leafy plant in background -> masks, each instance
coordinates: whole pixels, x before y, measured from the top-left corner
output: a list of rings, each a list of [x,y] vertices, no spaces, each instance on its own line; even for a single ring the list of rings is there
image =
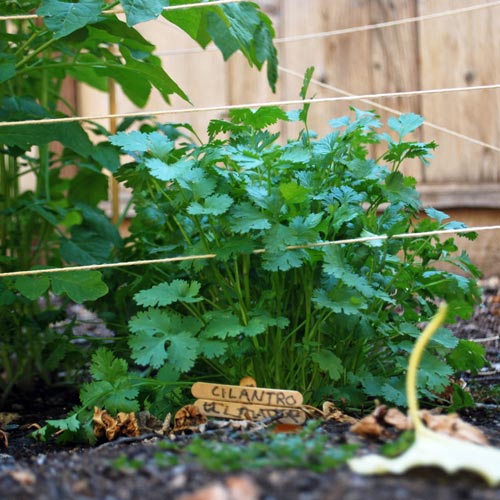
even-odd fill
[[[162,16],[183,30],[202,47],[213,41],[226,59],[240,49],[250,64],[260,68],[266,63],[269,83],[274,90],[277,76],[276,51],[272,43],[274,33],[270,20],[254,3],[244,3],[163,12],[163,6],[190,3],[194,1],[160,0],[139,3],[126,0],[109,4],[100,0],[77,2],[54,0],[3,0],[0,15],[36,13],[43,17],[0,22],[0,121],[8,122],[66,116],[60,109],[63,104],[70,115],[77,113],[60,95],[63,80],[68,77],[107,92],[109,79],[114,80],[133,103],[140,107],[146,104],[152,88],[156,88],[167,103],[173,93],[188,101],[188,96],[163,69],[159,58],[154,55],[155,47],[134,28],[135,24]],[[122,242],[117,230],[98,208],[99,202],[107,198],[107,178],[102,169],[113,172],[120,166],[117,151],[102,137],[108,133],[94,123],[85,127],[74,122],[0,126],[0,271],[5,272],[29,269],[39,266],[58,266],[63,263],[89,264],[112,261]],[[50,383],[52,373],[64,370],[72,377],[72,367],[82,367],[86,358],[84,351],[73,346],[71,326],[62,334],[55,332],[51,325],[64,316],[64,304],[68,300],[79,302],[93,300],[108,292],[100,273],[93,272],[86,275],[76,274],[25,279],[4,279],[0,281],[0,321],[4,328],[0,340],[0,387],[4,401],[14,386],[29,388],[39,376]],[[34,189],[26,189],[21,182],[29,174],[34,175]],[[70,179],[63,174],[65,166],[76,166],[79,172]],[[107,9],[122,7],[126,16],[125,23]],[[57,141],[64,149],[56,154],[51,145]],[[89,140],[88,129],[97,134],[98,142]],[[61,297],[55,306],[54,295]]]
[[[448,215],[429,207],[423,214],[414,179],[400,172],[406,158],[418,158],[427,163],[435,144],[404,140],[424,122],[414,113],[387,120],[390,133],[380,132],[380,119],[372,112],[353,109],[354,116],[330,120],[332,132],[320,139],[307,129],[307,105],[301,111],[286,113],[277,107],[232,110],[228,120],[213,120],[208,127],[210,138],[206,144],[197,144],[166,127],[117,134],[109,140],[135,159],[118,170],[117,177],[131,188],[136,212],[121,258],[216,255],[212,257],[149,267],[145,274],[122,275],[117,294],[132,294],[138,309],[129,322],[128,351],[119,346],[128,361],[114,359],[112,352],[102,348],[93,360],[92,369],[102,365],[103,356],[111,356],[107,364],[124,363],[119,378],[114,371],[101,373],[82,389],[82,405],[70,418],[81,424],[70,430],[64,421],[51,422],[47,430],[59,428],[79,432],[95,401],[117,410],[115,385],[125,384],[134,391],[124,394],[127,408],[145,407],[159,416],[172,409],[172,395],[178,396],[182,382],[205,377],[235,384],[243,375],[252,375],[260,386],[299,389],[311,404],[330,397],[358,410],[374,397],[405,406],[404,381],[408,355],[419,332],[417,324],[434,313],[438,298],[449,302],[451,317],[469,317],[479,296],[475,280],[478,274],[465,252],[457,256],[454,238],[443,240],[430,235],[409,239],[385,239],[335,245],[329,242],[354,238],[465,227],[461,222],[446,222]],[[450,384],[450,376],[456,371],[479,368],[484,360],[484,353],[471,348],[471,342],[456,339],[448,329],[441,328],[422,361],[421,396],[433,400]],[[304,128],[296,140],[278,143],[279,134],[267,129],[281,121],[303,121]],[[470,278],[434,267],[442,261],[454,265]],[[385,152],[375,161],[368,153],[373,144],[386,144]],[[132,362],[140,370],[128,377],[126,366]],[[304,98],[311,73],[309,69],[301,94]]]

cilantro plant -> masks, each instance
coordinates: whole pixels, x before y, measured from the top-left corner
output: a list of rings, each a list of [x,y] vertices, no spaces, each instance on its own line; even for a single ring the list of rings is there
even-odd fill
[[[449,302],[453,316],[468,317],[479,295],[474,279],[478,273],[465,253],[459,254],[453,238],[442,240],[435,236],[332,245],[335,240],[463,227],[461,223],[448,221],[446,213],[430,208],[423,210],[414,179],[401,172],[407,158],[418,158],[427,163],[436,144],[404,140],[424,122],[420,116],[410,114],[388,119],[389,132],[380,133],[381,123],[375,113],[353,109],[354,116],[331,120],[332,133],[319,139],[308,129],[306,105],[301,111],[286,113],[277,107],[231,110],[228,120],[213,120],[208,127],[209,143],[197,144],[171,127],[116,134],[110,141],[135,160],[119,169],[117,177],[132,189],[135,211],[124,255],[128,258],[216,254],[212,257],[160,266],[151,266],[140,275],[122,276],[116,293],[133,293],[137,311],[130,320],[127,341],[131,360],[150,374],[168,367],[179,374],[235,383],[244,375],[252,375],[260,386],[299,389],[310,403],[329,397],[357,408],[373,396],[404,406],[404,375],[413,340],[420,334],[416,324],[433,314],[438,297]],[[457,363],[453,348],[465,349],[449,330],[442,328],[423,361],[422,394],[433,399],[447,385]],[[296,139],[280,143],[278,134],[266,130],[280,120],[303,122],[304,128]],[[375,143],[385,144],[386,150],[377,160],[370,157],[369,149]],[[439,262],[451,263],[467,277],[434,267]],[[470,366],[482,361],[476,352]],[[310,70],[301,93],[305,98]]]
[[[152,89],[157,89],[167,104],[174,93],[188,101],[186,94],[163,68],[159,57],[154,54],[155,46],[132,26],[161,16],[184,31],[204,49],[212,40],[226,59],[239,49],[250,63],[260,69],[266,64],[269,84],[274,90],[277,77],[276,51],[272,43],[274,32],[270,19],[252,2],[169,11],[162,10],[166,5],[194,4],[194,0],[152,0],[147,2],[90,0],[75,2],[68,0],[1,0],[0,14],[6,16],[37,13],[40,18],[0,21],[0,122],[11,122],[59,117],[77,113],[61,96],[62,83],[68,77],[106,92],[111,78],[135,105],[142,107],[146,104]],[[0,271],[6,272],[66,264],[90,264],[113,261],[123,243],[118,231],[97,206],[107,198],[108,179],[102,170],[115,171],[119,165],[119,155],[107,140],[107,131],[96,124],[70,123],[0,126]],[[88,358],[83,349],[76,349],[71,326],[62,334],[54,330],[53,323],[64,318],[66,302],[94,301],[109,291],[99,272],[0,280],[0,321],[4,328],[0,341],[0,388],[4,400],[15,386],[27,389],[40,378],[49,383],[54,381],[53,373],[64,372],[74,381],[74,367],[80,369]],[[126,22],[108,10],[123,8]],[[69,178],[65,170],[67,166],[77,167],[77,174]],[[27,188],[24,180],[29,175],[34,176],[34,188]],[[98,140],[91,141],[88,134],[90,128]],[[59,143],[59,153],[52,147],[54,142]]]
[[[133,159],[118,170],[116,176],[130,188],[136,213],[119,256],[121,260],[181,256],[202,258],[145,267],[142,273],[127,268],[111,272],[107,280],[116,309],[111,319],[117,325],[115,340],[95,354],[90,368],[94,379],[81,389],[81,405],[65,420],[53,421],[38,434],[44,435],[57,428],[68,431],[62,436],[91,435],[89,419],[94,404],[114,411],[146,408],[160,417],[175,409],[184,385],[200,378],[236,384],[243,375],[252,375],[260,386],[300,390],[309,404],[331,399],[359,409],[376,397],[403,407],[406,403],[404,386],[408,355],[420,330],[416,326],[434,313],[439,298],[449,302],[450,317],[468,317],[478,299],[477,271],[465,253],[458,254],[454,239],[425,235],[410,239],[386,239],[338,244],[334,241],[377,235],[391,235],[463,227],[440,211],[422,207],[414,179],[402,173],[405,158],[418,158],[427,163],[436,144],[404,140],[424,122],[414,113],[387,120],[388,132],[381,132],[382,123],[373,112],[353,109],[351,115],[330,121],[332,132],[320,139],[307,127],[308,107],[287,113],[276,107],[232,110],[227,120],[210,121],[208,143],[191,138],[186,125],[145,125],[138,131],[117,133],[109,140]],[[448,329],[440,328],[422,361],[420,396],[435,400],[447,385],[454,370],[477,369],[484,355],[455,338]],[[281,121],[302,121],[303,129],[295,140],[281,141],[279,135],[267,129]],[[376,160],[369,155],[372,144],[385,144],[385,152]],[[461,275],[435,266],[442,262],[455,265]],[[305,97],[311,72],[307,72],[301,96]],[[109,314],[105,299],[99,302]]]

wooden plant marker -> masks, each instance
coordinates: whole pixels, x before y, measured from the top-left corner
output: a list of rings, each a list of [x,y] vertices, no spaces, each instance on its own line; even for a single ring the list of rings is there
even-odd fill
[[[301,393],[297,391],[252,387],[254,386],[215,384],[202,382],[198,382],[192,385],[191,391],[194,397],[198,398],[194,403],[205,415],[218,418],[245,419],[258,421],[264,418],[275,416],[279,411],[283,416],[278,422],[302,425],[308,416],[301,408],[303,397]]]

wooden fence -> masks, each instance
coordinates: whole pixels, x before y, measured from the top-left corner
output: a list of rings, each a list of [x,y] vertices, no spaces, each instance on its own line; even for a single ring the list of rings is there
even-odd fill
[[[314,78],[320,83],[312,83],[310,90],[317,98],[341,95],[331,87],[354,94],[363,94],[495,84],[500,82],[500,6],[376,29],[298,40],[286,40],[297,35],[314,34],[431,14],[481,4],[483,0],[259,0],[260,4],[272,18],[277,32],[280,72],[277,93],[273,94],[268,87],[264,73],[249,68],[243,58],[235,55],[226,64],[218,51],[188,51],[196,46],[186,35],[162,20],[144,24],[141,29],[156,43],[167,70],[188,94],[196,107],[223,104],[251,103],[298,98],[302,75],[307,67],[315,66]],[[425,125],[417,136],[419,140],[435,140],[439,145],[431,165],[427,168],[416,162],[406,165],[406,172],[416,177],[425,203],[445,209],[470,224],[494,224],[500,221],[500,151],[494,149],[500,147],[500,90],[478,90],[420,96],[379,99],[374,102],[402,112],[413,112],[423,115],[426,121],[482,142],[478,144]],[[321,134],[329,131],[328,120],[348,113],[350,104],[362,109],[376,109],[374,105],[354,101],[314,104],[311,108],[311,128]],[[500,273],[500,259],[489,256],[493,252],[500,253],[499,233],[487,233],[471,246],[465,246],[486,274]],[[83,88],[80,93],[80,115],[106,109],[107,97]],[[222,115],[218,112],[168,116],[169,121],[188,121],[198,130],[204,130],[210,118]],[[147,109],[164,109],[165,105],[158,95],[153,95]],[[120,112],[137,110],[121,97],[118,108]],[[281,131],[285,138],[294,133],[292,125],[284,125]],[[179,99],[173,99],[173,107],[181,109],[190,106]],[[391,113],[377,109],[385,121]]]

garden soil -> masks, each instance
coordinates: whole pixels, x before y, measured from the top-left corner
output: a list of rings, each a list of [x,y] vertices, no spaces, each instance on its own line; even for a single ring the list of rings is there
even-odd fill
[[[463,471],[451,476],[435,468],[416,469],[400,476],[390,475],[367,477],[352,473],[346,465],[321,473],[313,472],[305,468],[290,469],[277,467],[260,469],[245,468],[244,445],[241,457],[242,471],[223,473],[210,472],[197,463],[186,461],[174,466],[162,466],[161,455],[168,452],[161,445],[162,438],[120,440],[91,447],[65,447],[54,442],[40,443],[31,439],[29,424],[43,424],[45,419],[62,417],[75,400],[76,395],[61,390],[41,393],[27,401],[17,400],[11,409],[21,415],[18,420],[3,427],[8,430],[8,448],[0,439],[0,499],[84,500],[88,499],[119,500],[137,499],[212,500],[316,500],[419,499],[442,500],[469,499],[500,499],[500,487],[490,488],[479,476]],[[464,374],[464,379],[482,402],[477,408],[461,411],[461,417],[483,431],[493,446],[500,447],[500,409],[499,405],[500,363],[499,337],[500,331],[500,289],[498,280],[489,280],[483,283],[483,301],[469,321],[461,322],[454,327],[456,336],[479,340],[486,348],[490,366],[475,376]],[[381,439],[364,439],[351,433],[348,424],[328,420],[320,429],[333,444],[359,443],[358,454],[377,451],[382,443]],[[243,441],[241,430],[223,433],[214,433],[206,439]],[[176,440],[181,446],[190,442],[194,435],[177,435]],[[274,432],[271,427],[257,431],[253,439],[265,439],[265,433]]]

